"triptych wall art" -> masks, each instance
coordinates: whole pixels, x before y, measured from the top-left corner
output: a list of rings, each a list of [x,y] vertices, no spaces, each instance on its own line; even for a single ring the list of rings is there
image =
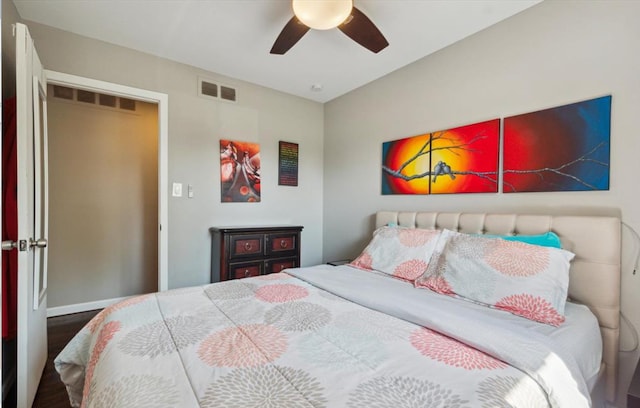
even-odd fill
[[[500,136],[500,119],[493,120],[383,143],[382,150],[382,195],[407,194],[479,193],[498,192],[499,174],[503,193],[533,192],[609,190],[610,150],[611,95],[585,101],[530,113],[503,118],[503,169],[499,172]]]

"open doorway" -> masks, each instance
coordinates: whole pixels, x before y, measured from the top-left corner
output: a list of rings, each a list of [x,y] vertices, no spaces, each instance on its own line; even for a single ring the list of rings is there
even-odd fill
[[[166,195],[166,95],[151,93],[151,99],[145,91],[58,73],[47,72],[49,103],[49,250],[48,317],[106,307],[128,296],[167,289],[166,258]]]

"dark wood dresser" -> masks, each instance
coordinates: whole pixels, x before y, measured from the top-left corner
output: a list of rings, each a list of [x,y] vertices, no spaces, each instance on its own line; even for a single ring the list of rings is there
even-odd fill
[[[212,236],[212,253],[211,282],[222,281],[279,272],[284,269],[300,266],[300,241],[302,226],[266,226],[262,227],[213,227],[209,229]]]

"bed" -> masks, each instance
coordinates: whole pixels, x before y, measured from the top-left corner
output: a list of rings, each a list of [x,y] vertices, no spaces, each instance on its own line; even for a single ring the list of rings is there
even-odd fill
[[[70,342],[54,362],[67,389],[72,406],[99,407],[415,407],[589,407],[615,400],[619,328],[620,264],[620,220],[615,217],[381,211],[375,215],[375,237],[351,265],[336,266],[324,265],[286,270],[281,273],[174,290],[131,298],[103,310]],[[553,312],[526,317],[503,307],[492,307],[472,297],[484,283],[458,286],[454,278],[458,257],[476,241],[502,251],[516,249],[546,254],[567,264],[568,285],[564,294],[561,322]],[[431,238],[426,273],[412,277],[391,275],[383,268],[370,268],[369,250],[381,232]],[[536,236],[550,232],[557,234],[564,249],[549,249],[522,243],[504,244],[509,236]],[[519,268],[528,269],[537,260],[523,255]],[[403,271],[419,271],[423,264],[412,259]],[[372,258],[389,259],[387,245]],[[521,258],[509,255],[507,262]],[[514,279],[531,279],[523,275]]]

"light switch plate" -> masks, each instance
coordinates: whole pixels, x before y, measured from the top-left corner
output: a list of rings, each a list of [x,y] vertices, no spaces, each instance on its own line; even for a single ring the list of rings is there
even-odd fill
[[[181,197],[182,195],[182,183],[173,183],[172,189],[172,193],[173,197]]]

